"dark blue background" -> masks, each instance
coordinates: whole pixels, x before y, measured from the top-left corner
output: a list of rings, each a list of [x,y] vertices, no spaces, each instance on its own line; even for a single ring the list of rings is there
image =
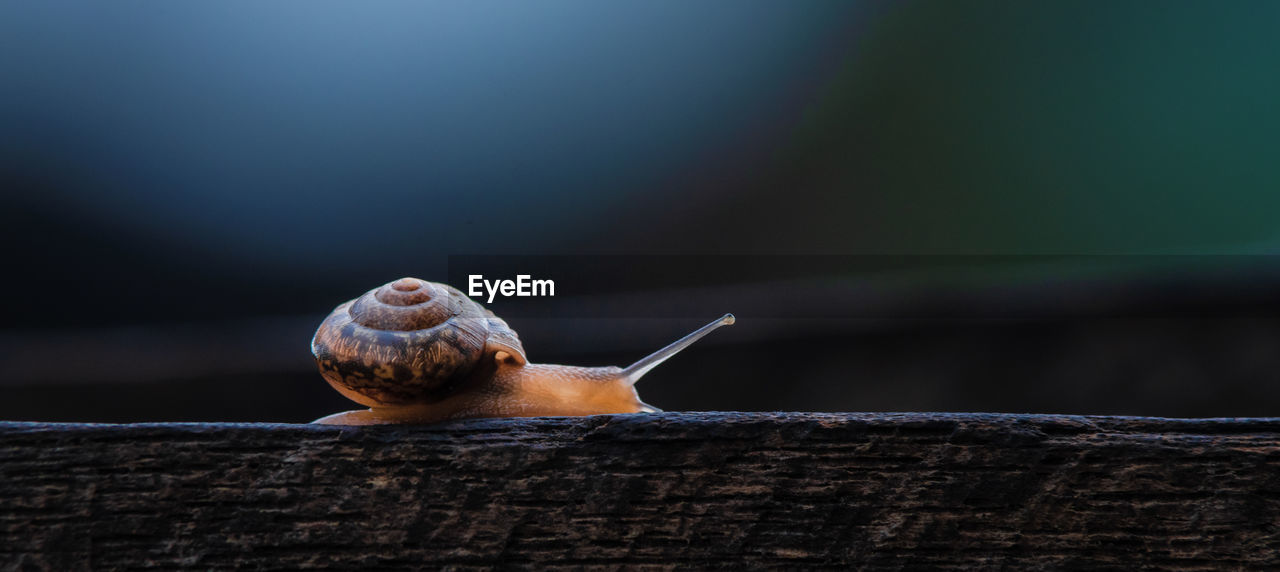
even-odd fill
[[[2,2],[0,11],[0,223],[4,229],[6,318],[0,326],[0,378],[11,393],[0,415],[116,419],[301,417],[334,405],[243,405],[243,388],[221,393],[214,381],[240,375],[237,387],[278,388],[273,401],[324,389],[307,369],[306,332],[334,304],[404,274],[443,281],[451,254],[550,254],[1272,254],[1280,234],[1280,75],[1275,2],[1012,2],[636,1],[446,2]],[[785,390],[675,392],[649,401],[672,408],[963,409],[1206,415],[1259,414],[1278,397],[1273,359],[1204,349],[1268,347],[1273,303],[1263,288],[1221,320],[1252,317],[1252,326],[1188,324],[1139,331],[1083,318],[1040,325],[1046,337],[1018,362],[1006,344],[1028,336],[1010,329],[943,333],[898,321],[892,335],[845,321],[816,331],[744,320],[723,342],[723,360],[747,360],[777,376],[800,347],[880,347],[868,356],[826,351],[807,374],[814,385]],[[617,344],[584,356],[570,335],[527,340],[550,359],[626,360],[702,317],[619,331]],[[1131,299],[1162,298],[1202,309],[1238,297],[1241,277],[1214,290],[1144,284]],[[1081,327],[1111,342],[1082,358],[1057,336]],[[1062,387],[1045,373],[1076,364],[1103,389]],[[975,338],[990,356],[959,375],[949,359]],[[1038,264],[1031,273],[1058,292],[1077,268]],[[1152,336],[1179,327],[1208,336],[1153,345]],[[673,368],[717,376],[711,364],[672,361]],[[1158,405],[1146,397],[1170,377],[1180,380]],[[1198,356],[1204,360],[1158,369],[1172,354]],[[902,276],[904,300],[926,276]],[[837,304],[869,304],[854,287]],[[856,280],[860,268],[831,268],[831,275]],[[1000,286],[1001,276],[989,276],[979,289]],[[796,348],[769,352],[770,339]],[[75,409],[84,400],[113,405]]]

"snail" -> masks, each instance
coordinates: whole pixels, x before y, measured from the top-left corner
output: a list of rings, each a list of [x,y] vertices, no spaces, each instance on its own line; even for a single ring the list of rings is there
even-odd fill
[[[633,385],[648,371],[718,327],[735,323],[730,313],[628,367],[584,367],[529,363],[518,335],[504,321],[450,285],[403,277],[338,306],[320,325],[310,345],[323,378],[340,394],[370,409],[344,412],[320,418],[314,423],[348,425],[404,423],[422,424],[455,419],[490,417],[575,416],[609,413],[636,413],[661,411],[641,401]]]

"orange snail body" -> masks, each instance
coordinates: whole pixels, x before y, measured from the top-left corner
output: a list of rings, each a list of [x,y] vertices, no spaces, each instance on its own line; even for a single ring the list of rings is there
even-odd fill
[[[582,367],[529,363],[518,336],[506,323],[453,287],[412,278],[403,278],[375,289],[336,308],[318,328],[311,346],[323,378],[345,397],[371,408],[340,413],[318,419],[316,423],[348,425],[403,423],[430,423],[453,419],[489,417],[572,416],[611,413],[658,412],[640,400],[633,385],[643,374],[719,326],[735,322],[729,314],[628,367]]]

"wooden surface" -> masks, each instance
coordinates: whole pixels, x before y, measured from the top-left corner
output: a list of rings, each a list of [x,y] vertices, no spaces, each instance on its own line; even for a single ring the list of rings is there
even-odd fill
[[[1280,558],[1280,419],[1199,420],[975,414],[775,414],[706,413],[471,421],[431,427],[362,429],[272,424],[182,424],[104,425],[0,423],[0,568],[23,570],[133,569],[414,569],[422,567],[561,566],[725,567],[801,566],[870,569],[1152,567],[1163,569],[1276,568]]]

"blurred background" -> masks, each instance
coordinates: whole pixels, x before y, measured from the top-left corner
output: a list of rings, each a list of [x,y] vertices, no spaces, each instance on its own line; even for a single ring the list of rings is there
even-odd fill
[[[322,318],[339,303],[401,276],[450,281],[464,264],[497,277],[511,269],[483,255],[521,256],[562,270],[556,298],[496,302],[537,362],[622,366],[728,310],[740,320],[648,375],[640,390],[646,401],[669,410],[968,411],[1179,416],[1268,416],[1280,397],[1280,168],[1280,4],[1270,2],[1006,1],[819,1],[251,2],[0,0],[0,176],[5,312],[0,324],[0,419],[67,421],[305,421],[351,407],[315,373],[307,342]],[[565,263],[591,265],[594,272],[564,274]]]

